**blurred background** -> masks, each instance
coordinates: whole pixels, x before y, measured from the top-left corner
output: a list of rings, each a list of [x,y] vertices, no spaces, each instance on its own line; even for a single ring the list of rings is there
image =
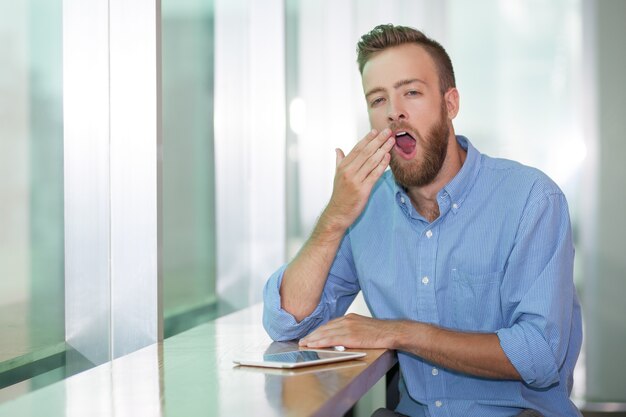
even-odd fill
[[[454,127],[485,154],[517,160],[544,170],[559,184],[569,200],[576,242],[575,280],[583,306],[585,329],[584,350],[577,369],[573,398],[589,410],[611,409],[626,411],[626,363],[622,357],[626,349],[626,259],[623,254],[626,165],[621,161],[626,155],[626,84],[623,78],[626,68],[626,2],[621,0],[271,0],[162,0],[162,264],[165,337],[261,301],[264,282],[279,265],[292,258],[306,239],[331,194],[336,146],[348,151],[369,129],[354,48],[359,37],[381,22],[417,27],[444,45],[453,60],[462,107]],[[62,0],[0,0],[0,403],[89,367],[88,361],[68,363],[64,331],[63,102]]]

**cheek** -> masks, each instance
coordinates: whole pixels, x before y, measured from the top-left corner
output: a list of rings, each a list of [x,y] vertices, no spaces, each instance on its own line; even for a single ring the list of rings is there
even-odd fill
[[[368,112],[368,117],[371,127],[376,129],[380,131],[387,127],[388,124],[387,119],[385,112],[378,109],[369,109]]]
[[[413,125],[417,127],[420,131],[420,133],[422,129],[428,129],[438,123],[440,119],[440,108],[435,108],[433,105],[423,106],[419,108],[415,108],[412,114],[412,119]]]

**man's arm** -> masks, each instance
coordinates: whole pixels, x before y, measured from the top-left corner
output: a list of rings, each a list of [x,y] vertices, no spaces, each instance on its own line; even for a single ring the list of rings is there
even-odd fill
[[[451,369],[464,373],[477,376],[496,379],[508,379],[521,380],[520,375],[505,354],[501,346],[497,335],[493,333],[469,333],[453,331],[422,323],[414,322],[399,322],[399,339],[395,344],[397,349],[410,352],[444,368]]]
[[[522,379],[501,348],[497,334],[458,332],[444,329],[428,324],[411,321],[379,320],[351,314],[329,322],[301,340],[299,345],[314,348],[342,345],[353,348],[385,348],[399,350],[414,354],[440,367],[482,377],[498,379]]]
[[[321,216],[310,238],[298,254],[285,270],[280,288],[281,305],[283,309],[293,315],[298,322],[311,314],[319,303],[330,269],[346,230],[362,212],[369,198],[372,188],[388,166],[390,159],[389,152],[395,143],[390,131],[386,129],[379,133],[373,130],[360,141],[346,157],[341,150],[337,149],[337,166],[331,200]]]

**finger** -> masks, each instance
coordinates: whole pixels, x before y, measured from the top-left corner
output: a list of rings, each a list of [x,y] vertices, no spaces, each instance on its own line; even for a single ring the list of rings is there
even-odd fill
[[[390,129],[386,128],[371,141],[365,146],[364,151],[366,153],[372,154],[382,147],[386,145],[389,139],[393,139],[395,144],[395,137]],[[391,149],[391,147],[388,148]]]
[[[389,165],[391,158],[390,153],[385,153],[382,159],[379,163],[368,175],[364,181],[365,185],[373,187],[376,182],[382,175],[386,169]]]
[[[339,345],[343,345],[346,340],[346,335],[342,332],[337,329],[330,331],[325,331],[314,334],[313,333],[305,338],[299,341],[299,346],[316,347],[325,347]]]
[[[355,156],[354,160],[350,164],[353,169],[359,170],[372,155],[380,148],[388,142],[392,135],[390,128],[386,128],[373,139],[366,144]]]
[[[346,156],[345,161],[344,159],[344,164],[350,164],[362,150],[365,146],[377,137],[380,133],[375,129],[373,129],[367,134],[359,141]]]
[[[339,148],[337,148],[335,149],[336,153],[336,167],[338,167],[341,162],[345,157],[345,155],[343,151]]]
[[[395,137],[390,137],[381,147],[377,149],[375,153],[369,158],[365,162],[357,172],[356,177],[358,181],[363,182],[370,174],[381,162],[384,159],[385,155],[389,155],[389,153],[395,144]]]

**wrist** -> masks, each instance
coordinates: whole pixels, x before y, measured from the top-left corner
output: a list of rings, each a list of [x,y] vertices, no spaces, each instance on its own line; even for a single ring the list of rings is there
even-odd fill
[[[393,334],[388,345],[390,349],[408,351],[414,351],[420,347],[417,345],[424,341],[427,336],[428,330],[428,325],[420,322],[401,320],[395,322]]]
[[[318,224],[319,233],[331,237],[337,237],[342,238],[345,233],[350,225],[345,222],[340,215],[333,213],[332,209],[329,204],[323,212],[320,217]]]
[[[410,331],[409,330],[406,322],[399,320],[394,321],[388,321],[390,327],[385,345],[386,348],[394,350],[404,350],[407,343],[407,336]]]

